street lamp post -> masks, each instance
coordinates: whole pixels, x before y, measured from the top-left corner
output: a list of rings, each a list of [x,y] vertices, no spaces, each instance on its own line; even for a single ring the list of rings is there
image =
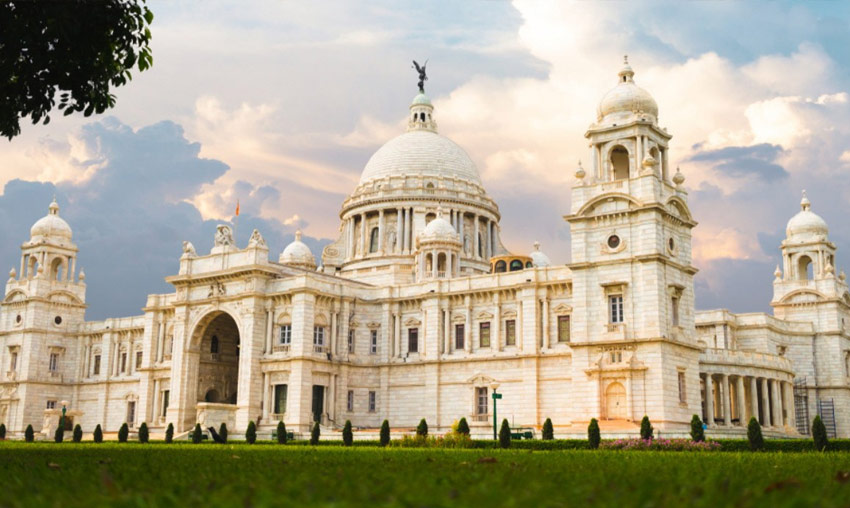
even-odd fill
[[[497,421],[497,401],[502,398],[502,394],[497,393],[498,383],[492,383],[491,387],[493,391],[492,395],[493,403],[493,434],[494,440],[498,440]]]

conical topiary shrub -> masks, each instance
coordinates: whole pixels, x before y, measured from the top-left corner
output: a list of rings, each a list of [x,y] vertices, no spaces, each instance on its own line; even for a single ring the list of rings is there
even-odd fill
[[[426,421],[423,417],[419,423],[416,429],[416,435],[422,437],[426,437],[428,434],[428,426]]]
[[[465,417],[462,417],[458,423],[457,430],[458,433],[464,435],[469,436],[470,434],[470,429],[467,421]]]
[[[128,439],[129,433],[129,428],[126,422],[120,427],[118,434],[118,439],[119,443],[126,443]]]
[[[173,440],[174,431],[174,427],[172,423],[169,423],[166,430],[165,437],[165,443],[167,444],[171,444]]]
[[[58,426],[54,434],[54,441],[57,443],[62,443],[64,439],[64,429],[62,426]]]
[[[352,446],[353,442],[353,435],[352,426],[350,420],[346,420],[342,433],[343,442],[344,446],[348,447]]]
[[[641,419],[640,433],[641,439],[645,440],[649,440],[653,439],[654,430],[647,415],[646,415]]]
[[[139,442],[144,444],[149,442],[149,430],[146,422],[142,422],[139,428],[138,433],[138,438]]]
[[[315,422],[311,430],[310,445],[319,445],[320,436],[321,432],[319,422]]]
[[[225,422],[222,422],[218,431],[219,435],[219,436],[222,440],[223,444],[226,444],[228,439],[228,429]]]
[[[758,451],[764,449],[764,441],[760,425],[755,417],[751,417],[748,424],[747,431],[747,436],[750,448],[753,451]]]
[[[542,430],[542,440],[554,440],[554,434],[553,425],[551,419],[547,418],[544,423]]]
[[[828,438],[825,425],[819,415],[816,415],[813,421],[812,428],[812,435],[815,449],[819,451],[825,451],[828,447]]]
[[[6,428],[5,424],[0,424],[0,440],[5,439],[6,435]]]
[[[193,430],[192,433],[192,442],[195,444],[200,444],[202,441],[202,430],[200,424],[201,423],[196,423],[196,425]]]
[[[245,436],[247,444],[255,444],[257,436],[256,431],[256,425],[252,419],[248,425]]]
[[[390,440],[390,428],[388,420],[385,419],[382,423],[380,430],[380,445],[385,447],[389,444]]]
[[[31,424],[30,424],[26,427],[25,432],[25,441],[28,442],[33,442],[34,440],[34,432],[33,428]]]
[[[503,419],[498,435],[499,439],[499,444],[501,448],[510,448],[511,444],[511,432],[509,424],[507,419]]]
[[[590,422],[588,428],[588,447],[591,449],[598,449],[601,441],[601,437],[598,422],[594,417]]]
[[[690,436],[694,442],[705,442],[705,436],[703,424],[698,415],[694,414],[691,421],[690,426]]]
[[[285,424],[283,421],[279,421],[277,428],[277,444],[287,444],[287,432]]]
[[[96,443],[102,443],[103,439],[103,434],[102,429],[100,424],[98,424],[95,429],[93,433],[93,441]]]
[[[76,424],[73,430],[73,433],[72,438],[74,443],[80,443],[82,439],[83,433],[80,425]]]

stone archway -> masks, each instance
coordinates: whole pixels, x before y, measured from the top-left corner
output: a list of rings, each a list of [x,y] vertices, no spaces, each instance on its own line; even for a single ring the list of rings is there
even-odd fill
[[[222,312],[213,317],[200,332],[198,367],[198,380],[196,396],[196,401],[220,404],[237,404],[240,347],[241,345],[239,329],[235,320],[229,314]]]
[[[626,389],[620,382],[613,382],[606,388],[606,418],[609,420],[623,420],[627,418],[626,397]]]

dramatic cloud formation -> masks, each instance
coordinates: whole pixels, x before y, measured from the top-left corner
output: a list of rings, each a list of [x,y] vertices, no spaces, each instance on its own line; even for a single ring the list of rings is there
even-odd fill
[[[228,172],[228,167],[220,161],[199,157],[200,145],[186,140],[181,127],[171,122],[163,122],[135,131],[112,117],[87,125],[74,134],[67,144],[52,142],[44,149],[67,155],[62,181],[56,184],[14,180],[6,184],[0,200],[0,237],[13,240],[0,244],[0,257],[13,267],[20,255],[19,244],[29,238],[29,227],[47,212],[47,206],[55,194],[61,208],[60,214],[74,230],[73,239],[80,249],[77,267],[86,268],[88,289],[89,317],[97,319],[138,313],[144,305],[147,294],[171,291],[162,277],[176,273],[183,240],[191,240],[200,253],[211,249],[217,220],[203,220],[199,211],[187,201],[197,195],[203,185],[211,183]],[[258,187],[238,180],[229,194],[242,196],[246,201],[241,209],[236,236],[237,244],[245,245],[252,230],[257,227],[266,237],[273,257],[293,238],[294,228],[276,220],[257,217],[265,203],[279,200],[279,191],[271,187]],[[320,253],[321,242],[308,238],[304,239],[315,251]],[[72,157],[72,153],[84,154],[84,158]]]
[[[146,196],[167,210],[188,209],[189,223],[167,222],[174,230],[174,245],[231,214],[238,198],[272,243],[299,226],[315,237],[334,238],[338,233],[338,209],[372,152],[403,130],[409,102],[416,90],[409,60],[430,58],[428,89],[441,131],[468,150],[502,213],[502,236],[510,250],[526,253],[537,239],[554,262],[569,262],[569,230],[561,216],[569,210],[570,188],[578,159],[589,160],[584,131],[595,118],[598,101],[615,82],[623,54],[629,53],[637,84],[650,92],[659,104],[661,124],[673,135],[669,161],[681,167],[698,227],[694,231],[694,262],[698,266],[697,301],[699,308],[723,306],[739,311],[768,310],[772,276],[786,222],[798,209],[801,189],[808,189],[815,210],[832,225],[831,238],[839,247],[838,266],[847,266],[850,236],[840,221],[850,210],[850,4],[775,2],[580,2],[519,0],[509,3],[387,1],[364,4],[340,0],[309,4],[268,0],[244,4],[221,0],[204,5],[153,1],[155,66],[120,91],[115,114],[126,126],[105,121],[88,127],[85,119],[72,117],[29,129],[12,143],[0,144],[0,181],[55,182],[70,200],[117,190],[106,174],[123,157],[127,182],[150,187]],[[162,158],[183,146],[186,167],[174,165],[178,177],[151,171],[150,153],[132,153],[133,142],[157,133],[163,136]],[[124,200],[104,201],[96,196],[97,213],[123,214]],[[177,257],[169,252],[159,267],[161,275],[173,271]],[[125,291],[140,301],[150,286],[127,286]],[[16,182],[21,186],[50,195],[50,185]],[[103,262],[121,271],[124,259],[104,257]],[[16,213],[38,215],[30,201]],[[185,134],[165,136],[164,130],[185,128]],[[100,230],[100,226],[71,223],[78,229]]]

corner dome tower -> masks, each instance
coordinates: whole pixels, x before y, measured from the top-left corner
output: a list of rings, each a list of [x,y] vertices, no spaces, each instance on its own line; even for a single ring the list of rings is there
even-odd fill
[[[59,206],[54,197],[49,207],[48,214],[37,221],[31,228],[31,242],[43,241],[64,244],[66,243],[70,244],[72,237],[72,230],[66,221],[59,216]]]
[[[302,236],[302,232],[298,229],[295,234],[295,240],[285,248],[280,256],[279,263],[306,269],[315,270],[316,266],[315,259],[309,247],[301,240]]]
[[[828,227],[825,221],[818,215],[811,211],[811,203],[807,196],[805,189],[801,201],[801,210],[788,221],[786,228],[786,240],[790,242],[800,243],[811,242],[826,241],[828,237]]]
[[[618,84],[604,95],[597,109],[597,124],[614,125],[621,125],[638,118],[645,118],[654,124],[658,123],[658,106],[653,97],[645,90],[637,86],[634,81],[634,72],[628,62],[629,58],[625,57],[623,67],[618,74]]]

